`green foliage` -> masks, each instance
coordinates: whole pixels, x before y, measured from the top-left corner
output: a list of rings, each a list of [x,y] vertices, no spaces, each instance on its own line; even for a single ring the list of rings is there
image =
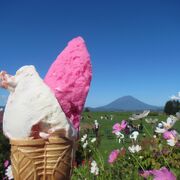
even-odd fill
[[[77,145],[78,149],[77,153],[80,158],[80,164],[74,168],[73,173],[72,180],[107,180],[143,180],[143,178],[139,176],[139,172],[143,169],[147,170],[152,169],[158,169],[164,166],[168,168],[178,177],[180,177],[180,171],[179,173],[180,163],[180,147],[172,147],[168,146],[165,140],[163,140],[161,135],[157,136],[157,138],[153,138],[155,125],[146,123],[144,120],[139,120],[132,122],[135,126],[141,123],[144,127],[141,133],[138,138],[138,144],[142,146],[142,151],[137,152],[139,153],[132,154],[128,151],[128,147],[133,143],[131,141],[126,134],[124,142],[119,143],[116,138],[116,137],[112,132],[112,126],[116,123],[120,123],[123,119],[128,121],[128,117],[133,113],[129,112],[124,112],[122,113],[118,112],[114,113],[110,112],[102,112],[104,113],[96,112],[84,112],[83,115],[84,118],[80,125],[88,128],[93,126],[95,118],[100,125],[98,140],[93,143],[91,141],[95,136],[93,130],[88,130],[84,129],[81,132],[81,138],[86,132],[88,135],[88,143],[87,148],[83,148],[83,144],[80,139]],[[9,159],[10,152],[10,148],[9,143],[2,133],[0,135],[0,179],[2,179],[4,173],[4,169],[3,164],[5,160]],[[108,157],[111,151],[115,149],[121,150],[123,146],[126,150],[126,154],[121,153],[117,160],[112,164],[108,164]],[[90,172],[92,159],[97,162],[99,169],[99,174],[97,177]],[[155,118],[159,119],[157,123],[163,120],[164,121],[166,120],[167,116],[163,114],[159,114]],[[177,121],[174,127],[178,132],[180,129],[180,121]],[[101,119],[101,116],[105,116],[105,115],[109,118],[105,119]],[[150,114],[150,117],[154,118],[155,114]],[[113,114],[113,120],[109,119]]]
[[[168,146],[166,140],[163,139],[161,134],[155,138],[153,137],[155,125],[146,123],[144,120],[138,120],[133,122],[134,126],[135,125],[142,123],[144,128],[140,135],[139,134],[138,143],[143,149],[137,153],[133,154],[128,151],[128,147],[133,144],[132,143],[126,134],[124,142],[118,143],[117,139],[112,133],[112,127],[115,123],[119,122],[120,123],[123,119],[127,120],[131,113],[105,113],[92,112],[87,114],[91,116],[91,118],[84,119],[83,124],[93,124],[95,119],[97,119],[100,125],[100,136],[99,134],[100,142],[96,147],[89,146],[88,149],[81,149],[84,151],[88,152],[89,149],[91,149],[91,155],[86,159],[84,164],[75,169],[71,180],[84,180],[86,177],[86,180],[90,180],[94,179],[98,180],[102,180],[106,179],[111,180],[144,180],[138,173],[143,170],[158,169],[164,166],[168,168],[178,177],[180,177],[179,167],[180,167],[180,147],[172,147]],[[108,157],[111,151],[115,149],[121,149],[123,146],[126,150],[126,153],[124,155],[120,153],[120,155],[116,161],[112,164],[107,163]],[[100,170],[98,176],[93,175],[90,171],[91,167],[91,163],[92,159],[96,161]],[[163,114],[158,114],[157,118],[159,119],[157,123],[161,121],[166,121],[167,116]],[[114,117],[112,121],[109,119],[101,119],[100,117],[105,115],[109,117],[112,114]],[[178,131],[180,130],[180,123],[179,121],[175,124],[174,128]],[[86,117],[87,113],[83,113],[84,117]],[[87,136],[91,137],[93,135],[91,133]],[[149,115],[153,118],[154,114]]]
[[[4,168],[4,164],[5,160],[9,160],[10,156],[10,147],[8,139],[4,136],[2,132],[0,132],[0,178],[1,180],[4,174],[5,169]]]
[[[160,114],[157,112],[151,112],[150,111],[149,116],[158,116]]]
[[[87,106],[84,110],[84,112],[90,112],[90,110]]]

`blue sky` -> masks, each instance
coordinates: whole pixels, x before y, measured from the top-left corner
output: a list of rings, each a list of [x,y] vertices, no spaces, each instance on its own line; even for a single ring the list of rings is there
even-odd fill
[[[69,40],[79,35],[84,38],[91,56],[93,71],[93,77],[89,94],[85,105],[94,107],[106,104],[124,95],[131,95],[149,104],[156,105],[164,105],[171,95],[175,94],[179,91],[180,65],[180,1],[154,0],[125,0],[97,1],[93,0],[89,1],[81,0],[71,1],[47,0],[15,1],[5,0],[0,0],[0,70],[5,70],[11,74],[15,73],[17,69],[24,65],[34,64],[42,78],[44,77],[49,67],[56,57],[63,49]],[[4,97],[8,95],[4,90],[0,90],[0,104],[4,103]]]

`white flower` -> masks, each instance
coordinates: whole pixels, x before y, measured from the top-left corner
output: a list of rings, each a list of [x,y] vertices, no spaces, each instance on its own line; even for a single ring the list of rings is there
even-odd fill
[[[140,145],[136,145],[136,152],[138,152],[142,149]]]
[[[87,139],[86,141],[83,145],[84,150],[86,148],[88,144]]]
[[[81,142],[84,142],[87,138],[87,134],[86,134],[84,135],[83,135],[82,139],[81,137]]]
[[[170,129],[171,128],[172,128],[175,123],[178,119],[177,117],[171,115],[167,118],[166,122],[162,121],[160,122],[162,123],[158,123],[158,127],[157,125],[155,132],[159,133],[163,133]]]
[[[5,174],[8,178],[8,180],[12,180],[13,179],[12,168],[11,170],[11,166],[10,164],[6,170]]]
[[[97,165],[96,161],[93,160],[91,163],[91,168],[90,172],[95,175],[98,175],[99,173],[99,169]]]
[[[130,147],[129,145],[128,150],[132,153],[138,152],[142,149],[141,146],[137,145],[135,145],[137,146],[133,145]]]
[[[118,131],[119,132],[115,132],[116,136],[118,138],[119,144],[123,138],[124,140],[124,134],[122,134],[122,133]]]
[[[179,137],[179,133],[178,135],[177,131],[173,130],[169,132],[171,132],[171,136],[170,134],[168,138],[170,139],[167,139],[167,144],[171,146],[175,146],[178,141]]]
[[[130,134],[130,139],[134,139],[136,142],[137,136],[138,138],[139,132],[137,131],[135,131]]]
[[[177,142],[175,138],[167,140],[167,144],[171,146],[175,146],[175,145]]]
[[[176,115],[177,118],[180,119],[180,112],[177,112]]]
[[[131,118],[130,116],[129,119],[132,120],[138,120],[143,118],[147,116],[149,116],[147,115],[151,112],[148,110],[144,110],[146,111],[142,111],[144,112],[140,114],[132,114]]]
[[[99,124],[97,120],[95,120],[94,123],[95,124],[95,128],[99,128]]]
[[[167,119],[167,122],[163,122],[162,120],[163,126],[167,129],[173,128],[172,127],[175,123],[177,120],[178,119],[174,116],[170,115]]]
[[[133,145],[131,146],[129,146],[128,149],[131,153],[135,153],[135,146]]]
[[[134,120],[138,120],[138,119],[131,117],[128,118],[133,121]]]
[[[96,140],[96,138],[93,138],[91,141],[93,144]]]
[[[156,138],[158,136],[154,135],[153,134],[153,138]]]
[[[158,133],[163,133],[167,131],[166,129],[157,127],[156,128],[155,132]]]
[[[153,124],[157,122],[159,120],[157,118],[153,119],[151,118],[147,118],[144,120],[148,123],[152,123]]]

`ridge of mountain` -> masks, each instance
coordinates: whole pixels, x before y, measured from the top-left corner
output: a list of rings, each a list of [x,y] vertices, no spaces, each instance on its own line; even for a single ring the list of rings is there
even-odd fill
[[[90,110],[93,111],[135,111],[148,110],[152,110],[157,111],[162,110],[162,107],[154,106],[155,105],[150,105],[141,101],[136,98],[132,96],[128,95],[129,96],[124,96],[117,99],[106,105],[94,108],[89,107]]]

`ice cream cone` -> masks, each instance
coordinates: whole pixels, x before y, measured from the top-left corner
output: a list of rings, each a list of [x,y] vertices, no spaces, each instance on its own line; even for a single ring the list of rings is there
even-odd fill
[[[15,180],[70,180],[72,168],[73,154],[73,142],[65,138],[60,138],[56,136],[47,139],[49,140],[38,139],[16,140],[10,140],[11,146],[11,157],[12,169],[13,175]]]

